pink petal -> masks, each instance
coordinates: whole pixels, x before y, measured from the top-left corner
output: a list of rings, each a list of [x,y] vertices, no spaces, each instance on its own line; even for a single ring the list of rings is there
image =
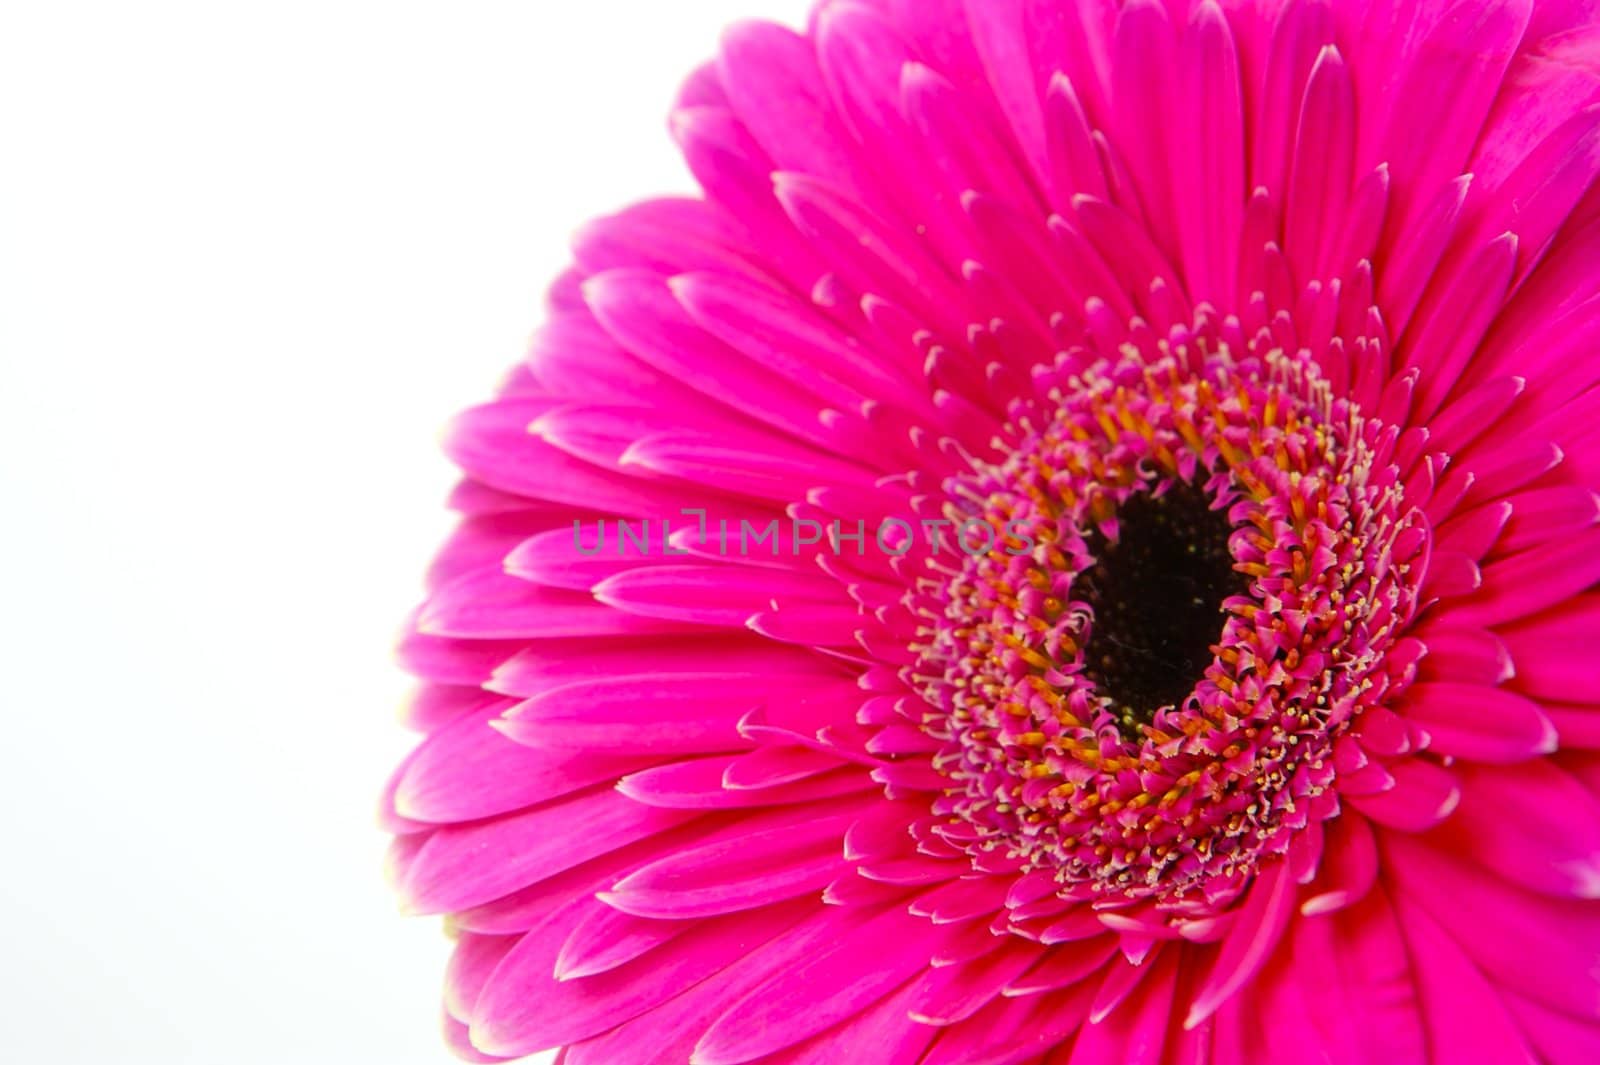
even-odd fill
[[[1570,775],[1545,758],[1501,770],[1464,767],[1458,774],[1462,787],[1462,804],[1443,829],[1441,839],[1449,840],[1458,854],[1472,857],[1500,877],[1535,891],[1577,898],[1600,898],[1600,803]]]
[[[1391,329],[1401,329],[1407,325],[1444,252],[1458,225],[1472,180],[1470,175],[1463,174],[1438,187],[1410,227],[1412,238],[1397,245],[1394,256],[1379,276],[1378,304],[1383,308]],[[1396,182],[1396,198],[1406,191]]]
[[[723,106],[695,106],[676,110],[671,117],[671,129],[685,160],[707,197],[739,218],[763,252],[764,265],[800,291],[807,291],[827,269],[784,214],[773,192],[770,176],[775,167],[738,119]]]
[[[558,981],[572,980],[610,971],[630,962],[697,926],[693,922],[652,920],[602,906],[588,910],[577,922],[562,945],[551,972]]]
[[[1534,698],[1587,703],[1600,702],[1600,595],[1590,594],[1576,597],[1549,610],[1499,630],[1517,669],[1516,689]]]
[[[1480,450],[1460,461],[1458,465],[1474,479],[1463,496],[1462,505],[1475,506],[1494,501],[1539,482],[1542,477],[1562,464],[1565,458],[1564,451],[1555,443],[1542,438],[1540,434],[1531,434],[1501,442],[1494,449]]]
[[[632,635],[692,630],[688,622],[644,617],[616,610],[587,594],[542,587],[495,569],[468,573],[435,592],[417,619],[419,631],[427,635],[491,640]]]
[[[781,978],[768,983],[727,1009],[703,1036],[692,1059],[698,1065],[737,1065],[786,1048],[853,1016],[889,994],[910,976],[926,967],[931,949],[927,941],[928,922],[893,906],[833,942],[819,942],[807,956],[796,959]],[[866,944],[872,944],[872,965],[862,965],[860,955]]]
[[[1245,137],[1240,62],[1228,21],[1216,3],[1201,3],[1194,6],[1181,45],[1184,83],[1180,91],[1180,107],[1187,106],[1188,116],[1178,122],[1174,134],[1190,141],[1184,153],[1193,160],[1199,179],[1194,182],[1175,182],[1176,216],[1185,275],[1192,297],[1216,302],[1231,293],[1236,272],[1233,259],[1245,201]],[[1072,190],[1103,196],[1103,190],[1084,188]]]
[[[1175,246],[1173,178],[1167,138],[1160,134],[1174,105],[1175,34],[1164,5],[1152,0],[1136,0],[1123,6],[1116,21],[1112,45],[1111,87],[1112,97],[1107,133],[1116,148],[1125,157],[1151,237],[1164,248]]]
[[[1003,994],[1011,997],[1021,997],[1071,986],[1105,969],[1117,953],[1117,937],[1104,934],[1096,938],[1053,947],[1023,974],[1014,978],[1004,987]]]
[[[1518,493],[1507,498],[1512,510],[1505,533],[1498,546],[1499,554],[1512,555],[1548,541],[1566,538],[1600,522],[1600,496],[1589,489],[1572,486],[1561,486]]]
[[[658,401],[664,396],[673,397],[674,406],[693,401],[695,394],[646,365],[617,344],[585,308],[582,312],[551,317],[533,336],[529,357],[529,368],[547,394],[564,399],[613,404],[622,403],[638,404]]]
[[[1546,704],[1544,709],[1558,731],[1560,747],[1564,750],[1580,750],[1589,751],[1600,750],[1600,714],[1595,706],[1566,706]]]
[[[496,726],[516,741],[534,746],[597,751],[612,750],[622,754],[644,750],[656,753],[693,753],[734,750],[748,745],[739,730],[739,722],[754,709],[763,707],[770,721],[812,732],[828,723],[850,720],[860,699],[848,685],[798,686],[800,678],[732,673],[663,673],[579,681],[545,691],[512,708]]]
[[[694,636],[659,638],[648,640],[542,640],[520,649],[487,677],[486,687],[503,694],[525,698],[577,680],[603,679],[624,674],[739,672],[758,675],[768,674],[819,681],[843,675],[838,668],[814,655],[773,645],[743,633],[719,633],[714,636],[699,628]]]
[[[408,760],[398,777],[394,800],[396,813],[417,821],[441,823],[477,820],[546,801],[604,781],[610,781],[640,766],[637,758],[609,759],[588,754],[534,750],[513,742],[489,725],[510,702],[505,700],[461,719],[426,739]]]
[[[997,878],[975,875],[946,883],[920,895],[911,907],[912,912],[929,918],[936,924],[951,923],[996,913],[1003,907],[1007,884]]]
[[[828,260],[830,267],[852,290],[884,298],[912,312],[923,326],[948,335],[961,336],[964,313],[957,311],[964,302],[950,270],[928,257],[919,245],[906,241],[892,225],[833,186],[808,174],[782,171],[773,175],[774,189],[789,218]]]
[[[1307,79],[1323,47],[1333,42],[1333,28],[1327,4],[1292,3],[1283,5],[1278,11],[1270,46],[1265,51],[1262,90],[1255,102],[1260,113],[1251,116],[1254,128],[1250,186],[1265,188],[1279,194],[1286,187],[1290,150]]]
[[[1103,935],[1106,930],[1097,913],[1091,909],[1085,907],[1073,911],[1051,923],[1040,934],[1040,941],[1047,944],[1074,942]]]
[[[447,967],[445,977],[444,1005],[448,1015],[464,1023],[469,1022],[479,993],[499,963],[521,938],[517,935],[486,935],[466,932],[459,935]]]
[[[855,410],[869,398],[898,403],[915,413],[929,410],[925,391],[913,388],[895,367],[895,361],[863,345],[857,338],[840,330],[813,307],[780,290],[739,276],[699,272],[674,277],[670,287],[691,315],[706,331],[813,392],[823,402],[843,410]]]
[[[1564,601],[1583,591],[1600,579],[1600,527],[1593,527],[1562,541],[1545,544],[1484,567],[1484,586],[1468,600],[1452,608],[1451,624],[1465,626],[1493,626],[1532,615]]]
[[[1459,276],[1447,282],[1436,280],[1431,287],[1432,297],[1425,302],[1405,337],[1410,353],[1407,364],[1424,370],[1416,400],[1416,416],[1420,418],[1433,414],[1459,379],[1503,301],[1515,268],[1518,244],[1514,235],[1508,233],[1489,242],[1465,261]]]
[[[539,931],[560,923],[562,937],[591,910],[606,909],[593,896],[624,875],[674,848],[702,837],[706,826],[691,821],[668,831],[643,838],[499,898],[451,914],[451,924],[467,931],[501,935]]]
[[[748,620],[748,628],[774,641],[817,647],[855,647],[865,636],[861,635],[870,622],[854,604],[795,601],[789,605],[755,614]]]
[[[632,1065],[681,1065],[691,1057],[696,1043],[731,1001],[736,1001],[782,973],[798,958],[845,933],[861,923],[862,913],[831,907],[818,907],[764,944],[753,949],[716,974],[604,1034],[586,1040],[571,1048],[572,1065],[613,1065],[624,1060]]]
[[[901,79],[902,110],[911,128],[919,135],[923,156],[929,168],[923,180],[941,183],[949,196],[972,190],[1021,207],[1032,207],[1041,201],[1025,162],[998,135],[1003,131],[988,122],[969,95],[961,93],[948,78],[924,64],[913,62],[903,67]]]
[[[1506,228],[1516,232],[1528,247],[1528,264],[1536,263],[1600,172],[1600,113],[1592,106],[1572,116],[1524,156],[1516,167],[1486,200],[1496,208],[1478,224],[1486,228]],[[1550,108],[1551,116],[1562,113],[1556,108]]]
[[[826,603],[843,597],[839,585],[822,574],[745,565],[684,563],[631,570],[606,580],[595,589],[596,599],[629,615],[704,624],[743,627],[752,616],[772,610],[774,603]]]
[[[802,484],[807,489],[842,485],[869,487],[875,478],[861,467],[835,460],[814,450],[751,434],[710,433],[697,429],[658,432],[635,440],[622,456],[620,465],[694,483],[714,486],[720,491],[776,502],[791,501]],[[714,544],[719,555],[752,555],[762,550],[750,542],[765,526],[748,506],[743,513],[716,520],[700,543]]]
[[[1169,1019],[1174,1003],[1180,952],[1168,948],[1156,960],[1141,967],[1148,970],[1140,978],[1132,995],[1108,1015],[1091,1017],[1091,1022],[1083,1027],[1074,1043],[1069,1065],[1087,1065],[1114,1060],[1132,1065],[1159,1065],[1168,1032],[1173,1026]]]
[[[458,417],[447,432],[443,448],[452,460],[475,479],[504,492],[605,513],[644,516],[675,513],[682,502],[678,494],[577,459],[528,432],[530,423],[561,404],[557,400],[541,398],[506,399],[468,410]]]
[[[1399,186],[1430,190],[1467,168],[1470,153],[1528,21],[1529,3],[1509,3],[1463,18],[1451,4],[1439,3],[1418,7],[1404,4],[1382,5],[1372,13],[1362,31],[1384,42],[1363,50],[1358,83],[1390,86],[1363,133],[1371,155],[1391,161]],[[1412,211],[1401,207],[1400,221],[1411,222]],[[1431,131],[1428,138],[1416,136],[1418,129]],[[1407,235],[1409,227],[1400,227],[1396,236]]]
[[[963,1024],[944,1029],[920,1065],[1006,1065],[1037,1060],[1081,1029],[1087,1019],[1094,983],[1084,983],[1059,993],[1033,996],[1022,999],[1002,998],[991,1003]]]
[[[732,108],[777,167],[816,174],[849,188],[873,188],[870,178],[861,172],[851,140],[830,105],[811,42],[790,30],[772,23],[746,22],[731,27],[723,36],[718,70]]]
[[[434,832],[415,857],[400,889],[415,912],[434,913],[464,909],[500,897],[610,851],[684,823],[692,814],[642,806],[606,787],[511,815],[486,821],[446,827]]]
[[[1502,992],[1502,998],[1526,1035],[1529,1043],[1549,1065],[1589,1065],[1600,1058],[1600,1024],[1565,1015],[1512,992]]]
[[[780,908],[761,910],[703,922],[627,965],[594,975],[560,982],[552,974],[561,943],[530,935],[502,961],[479,997],[472,1027],[473,1043],[491,1053],[518,1056],[583,1040],[599,1034],[673,998],[683,990],[722,971],[799,920],[813,904],[797,903]]]
[[[843,833],[855,817],[859,803],[853,798],[803,809],[748,815],[691,847],[665,857],[629,875],[600,897],[610,905],[636,916],[677,919],[712,916],[776,903],[799,895],[817,893],[845,869],[841,848]]]
[[[519,544],[531,537],[554,528],[571,528],[573,521],[587,519],[588,513],[557,505],[529,503],[526,508],[503,513],[468,516],[459,523],[430,565],[427,578],[430,591],[468,572],[486,569],[497,565]]]
[[[936,1029],[908,1020],[909,1003],[917,984],[913,980],[896,993],[865,1009],[851,1018],[816,1036],[780,1052],[779,1056],[785,1065],[836,1065],[860,1054],[863,1048],[871,1048],[874,1065],[918,1065],[925,1050],[936,1034]]]
[[[1509,680],[1516,672],[1511,655],[1501,637],[1485,629],[1450,627],[1447,613],[1437,622],[1424,627],[1417,635],[1427,647],[1427,654],[1420,664],[1420,676],[1427,681],[1493,686]]]
[[[771,749],[765,748],[747,754],[719,756],[682,761],[626,775],[618,783],[618,789],[637,801],[656,806],[683,809],[734,809],[761,805],[809,802],[837,795],[862,791],[873,787],[871,780],[859,769],[843,769],[838,761],[822,754],[798,749],[805,755],[829,763],[829,770],[811,773],[794,780],[776,782],[757,787],[738,787],[729,785],[728,774],[739,769],[745,760],[768,755]]]
[[[418,732],[431,733],[447,727],[471,712],[485,710],[502,701],[494,694],[476,686],[435,684],[424,682],[413,691],[402,708],[401,721],[406,728]]]
[[[510,1060],[483,1053],[471,1044],[469,1030],[465,1024],[446,1013],[442,1020],[443,1035],[447,1047],[459,1060],[482,1065]]]
[[[790,382],[758,365],[705,332],[692,320],[662,276],[638,270],[618,269],[597,274],[584,281],[584,296],[596,317],[616,341],[655,370],[748,417],[828,448],[832,442],[831,433],[821,424],[819,404],[794,389]],[[682,501],[681,496],[655,510],[659,514],[674,514]],[[637,511],[611,507],[622,514]]]
[[[1047,949],[1021,940],[1004,944],[983,958],[935,970],[918,982],[908,1005],[909,1016],[915,1021],[938,1026],[948,1026],[962,1022],[999,996],[1009,983],[1031,967]]]
[[[1357,114],[1350,72],[1336,46],[1329,45],[1321,50],[1307,80],[1297,128],[1293,160],[1286,189],[1285,249],[1303,277],[1309,276],[1339,235],[1337,228],[1351,189]]]
[[[1483,872],[1479,866],[1415,837],[1387,832],[1379,837],[1386,873],[1399,890],[1429,914],[1493,983],[1511,987],[1538,1001],[1581,1016],[1600,1017],[1600,984],[1594,980],[1596,944],[1600,942],[1600,915],[1589,900],[1569,900],[1531,894]]]
[[[587,593],[601,581],[619,572],[660,561],[662,548],[659,540],[649,541],[641,551],[637,541],[622,537],[620,523],[601,519],[575,520],[561,527],[530,536],[520,542],[504,556],[503,569],[512,576],[531,583]]]
[[[1492,378],[1483,384],[1462,393],[1459,398],[1449,401],[1428,423],[1431,444],[1449,453],[1456,453],[1476,441],[1492,437],[1491,431],[1497,420],[1526,388],[1525,378],[1507,375]]]
[[[845,838],[844,852],[850,859],[860,862],[869,862],[890,858],[905,857],[915,853],[911,829],[917,817],[926,815],[926,805],[910,802],[899,803],[880,803],[864,808],[861,815],[848,831]]]
[[[1379,794],[1345,797],[1352,806],[1371,820],[1402,831],[1419,832],[1438,824],[1453,812],[1460,800],[1459,784],[1449,771],[1423,759],[1414,757],[1399,760],[1392,765],[1393,786]]]
[[[1333,1062],[1428,1062],[1417,995],[1402,929],[1383,890],[1371,892],[1355,905],[1324,917],[1299,920],[1292,924],[1290,961],[1305,991],[1310,1023]]]
[[[1300,905],[1300,912],[1308,917],[1334,912],[1360,901],[1376,884],[1378,873],[1378,854],[1374,834],[1365,819],[1355,814],[1346,814],[1333,821],[1327,832],[1323,863],[1319,877],[1312,883],[1311,891]]]
[[[1200,1024],[1260,969],[1277,945],[1294,907],[1296,893],[1294,881],[1285,865],[1280,862],[1268,865],[1258,872],[1254,883],[1244,901],[1235,927],[1223,944],[1204,982],[1191,1003],[1184,1026],[1191,1029]]]
[[[1557,740],[1556,730],[1537,703],[1504,689],[1464,683],[1432,682],[1414,684],[1406,693],[1398,710],[1409,723],[1427,733],[1429,749],[1439,754],[1484,763],[1512,763],[1555,751]]]
[[[1240,1012],[1253,1017],[1258,1032],[1253,1057],[1287,1065],[1325,1065],[1330,1061],[1351,1060],[1336,1055],[1349,1050],[1336,1040],[1328,1040],[1314,1018],[1315,1011],[1324,1004],[1312,975],[1293,967],[1291,955],[1285,952],[1275,956],[1254,982],[1233,999]]]
[[[397,654],[401,667],[422,679],[446,685],[475,688],[489,678],[497,668],[527,647],[526,640],[477,640],[444,638],[413,631],[403,636]],[[435,697],[444,694],[438,689],[433,690]],[[426,717],[431,711],[422,711]]]
[[[1044,116],[1021,5],[1013,0],[966,3],[967,22],[991,89],[1010,126],[1022,157],[1040,176],[1047,172]]]
[[[1382,757],[1391,757],[1409,752],[1415,747],[1415,739],[1411,729],[1401,717],[1384,706],[1371,706],[1362,712],[1351,733],[1365,753]]]
[[[737,220],[704,200],[685,198],[658,198],[637,203],[617,213],[588,222],[573,239],[573,255],[578,263],[589,275],[620,268],[644,268],[669,276],[689,270],[718,269],[756,272],[746,238]]]
[[[1498,542],[1513,512],[1512,504],[1501,499],[1468,511],[1442,524],[1436,531],[1436,543],[1439,551],[1459,554],[1474,563],[1481,561]],[[1476,587],[1479,583],[1476,567],[1474,567],[1474,579],[1467,587],[1441,591],[1440,595],[1460,595]]]

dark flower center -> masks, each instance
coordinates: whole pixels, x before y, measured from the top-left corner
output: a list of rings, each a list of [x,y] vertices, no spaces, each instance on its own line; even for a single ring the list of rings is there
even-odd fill
[[[1265,855],[1284,853],[1298,831],[1335,813],[1333,745],[1364,709],[1390,698],[1408,679],[1389,667],[1388,651],[1412,616],[1427,543],[1389,459],[1398,435],[1335,396],[1314,365],[1276,348],[1232,347],[1204,321],[1193,332],[1175,326],[1165,340],[1130,340],[1111,355],[1071,351],[1037,377],[1038,405],[1015,404],[999,462],[974,461],[972,471],[948,478],[942,518],[959,523],[988,521],[1006,546],[951,563],[933,557],[909,600],[921,616],[913,675],[924,691],[923,729],[942,744],[933,765],[950,782],[933,806],[935,836],[970,852],[978,870],[1004,863],[1053,874],[1062,897],[1118,903],[1152,898],[1206,902],[1233,897]]]
[[[1117,539],[1109,540],[1097,532],[1087,540],[1096,563],[1075,580],[1074,595],[1093,608],[1094,617],[1085,655],[1085,673],[1102,695],[1108,698],[1126,736],[1138,735],[1138,726],[1152,723],[1158,710],[1184,702],[1213,658],[1212,646],[1222,637],[1224,599],[1248,592],[1248,577],[1234,570],[1228,541],[1233,529],[1223,511],[1212,509],[1210,495],[1199,485],[1179,481],[1160,496],[1142,492],[1130,496],[1117,510]]]

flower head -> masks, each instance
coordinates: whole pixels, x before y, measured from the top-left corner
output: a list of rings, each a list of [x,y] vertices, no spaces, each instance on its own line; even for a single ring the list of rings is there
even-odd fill
[[[705,196],[646,202],[586,229],[526,363],[451,432],[462,524],[440,555],[402,655],[423,681],[410,720],[427,734],[386,795],[396,880],[412,909],[446,914],[457,943],[445,995],[447,1035],[466,1058],[491,1061],[561,1046],[565,1063],[921,1062],[1586,1061],[1600,1053],[1600,196],[1600,29],[1578,5],[1058,0],[842,0],[820,4],[807,32],[741,24],[681,93],[672,127]]]

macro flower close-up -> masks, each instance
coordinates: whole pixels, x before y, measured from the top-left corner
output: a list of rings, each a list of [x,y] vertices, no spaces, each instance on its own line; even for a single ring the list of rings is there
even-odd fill
[[[399,647],[418,685],[404,718],[422,736],[381,801],[394,886],[408,912],[442,916],[455,947],[443,983],[444,1038],[469,1062],[555,1052],[564,1065],[1488,1063],[1600,1061],[1600,109],[1600,22],[1581,0],[822,0],[803,31],[757,20],[733,25],[670,106],[670,131],[701,193],[639,202],[582,228],[522,362],[447,431],[458,517]]]

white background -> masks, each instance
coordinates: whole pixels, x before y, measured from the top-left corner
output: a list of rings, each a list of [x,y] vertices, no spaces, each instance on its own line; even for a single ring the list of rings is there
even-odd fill
[[[543,286],[562,267],[567,236],[585,218],[688,183],[664,129],[677,81],[713,49],[720,26],[743,14],[799,20],[805,0],[608,0],[414,4],[276,1],[268,3],[0,3],[0,957],[0,1061],[23,1063],[444,1063],[435,1004],[447,946],[435,920],[400,918],[381,875],[374,797],[411,740],[394,722],[406,684],[388,650],[446,520],[441,504],[452,478],[435,440],[451,412],[484,397],[536,323]]]

